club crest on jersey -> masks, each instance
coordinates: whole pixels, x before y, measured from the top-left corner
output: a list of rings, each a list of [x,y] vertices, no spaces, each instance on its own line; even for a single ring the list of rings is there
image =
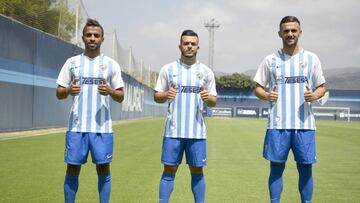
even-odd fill
[[[196,76],[200,79],[204,77],[204,73],[200,71],[198,71],[197,73],[196,71]]]
[[[303,68],[305,68],[307,64],[307,63],[304,59],[303,61],[299,61],[299,65]]]
[[[106,64],[101,64],[100,63],[99,68],[104,70],[105,69],[107,68]]]

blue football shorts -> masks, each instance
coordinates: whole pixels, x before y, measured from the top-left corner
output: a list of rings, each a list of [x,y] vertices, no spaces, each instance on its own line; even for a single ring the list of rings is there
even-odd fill
[[[264,158],[273,162],[279,162],[281,163],[286,162],[290,149],[292,149],[294,156],[295,162],[303,164],[311,164],[316,163],[316,155],[315,134],[315,130],[307,130],[285,129],[268,129],[266,133],[264,144],[263,153]]]
[[[161,163],[167,165],[176,166],[181,164],[183,155],[185,150],[186,162],[189,165],[195,167],[201,167],[205,166],[207,162],[206,155],[206,139],[194,139],[176,138],[164,137],[163,139],[162,152]]]
[[[64,157],[64,162],[74,165],[80,165],[86,163],[89,152],[91,152],[92,162],[95,164],[100,164],[111,163],[113,156],[113,133],[90,133],[74,132],[66,131],[66,143]]]

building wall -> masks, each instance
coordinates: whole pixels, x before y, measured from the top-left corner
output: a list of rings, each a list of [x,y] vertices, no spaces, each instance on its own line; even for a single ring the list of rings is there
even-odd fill
[[[68,117],[72,102],[70,97],[65,100],[59,101],[56,97],[56,79],[61,69],[67,58],[82,52],[80,48],[47,34],[0,15],[0,45],[1,43],[0,55],[0,131],[24,130],[40,128],[57,127],[62,127],[67,125],[68,121]],[[125,73],[123,73],[123,79],[125,83],[125,99],[123,103],[111,102],[111,113],[113,120],[117,120],[155,116],[162,116],[166,114],[166,105],[162,105],[156,104],[153,100],[153,90]]]

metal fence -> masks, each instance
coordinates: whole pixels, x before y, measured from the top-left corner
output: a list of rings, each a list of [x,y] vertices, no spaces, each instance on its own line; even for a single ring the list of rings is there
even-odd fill
[[[47,3],[31,1],[25,6],[15,1],[0,1],[0,13],[12,17],[13,19],[17,19],[25,24],[42,30],[51,33],[58,38],[65,39],[76,46],[84,48],[84,45],[82,41],[82,31],[87,19],[92,17],[88,13],[82,0],[53,0]],[[134,51],[130,48],[125,48],[121,47],[116,34],[116,30],[114,29],[109,32],[105,31],[104,35],[106,40],[102,47],[102,52],[118,61],[122,66],[124,72],[130,75],[139,81],[146,84],[151,87],[154,87],[157,75],[157,71],[151,71],[151,66],[143,61],[140,56],[138,59],[134,56]],[[45,6],[50,3],[49,7]]]
[[[61,68],[67,58],[82,52],[82,49],[72,44],[63,41],[55,37],[31,28],[13,20],[0,15],[0,43],[2,46],[0,53],[0,131],[22,130],[31,129],[53,127],[66,126],[71,103],[70,97],[65,101],[57,101],[55,93],[56,83],[56,79]],[[115,120],[165,115],[167,106],[154,103],[153,98],[153,90],[149,87],[138,81],[127,73],[123,73],[123,79],[125,83],[125,101],[121,104],[111,102],[111,116]],[[116,58],[120,64],[124,64],[121,58]]]

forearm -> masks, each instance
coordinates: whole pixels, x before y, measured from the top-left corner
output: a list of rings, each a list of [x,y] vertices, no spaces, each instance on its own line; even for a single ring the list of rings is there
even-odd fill
[[[263,87],[259,86],[258,85],[255,89],[255,95],[260,99],[264,100],[268,100],[269,96],[269,93],[265,91]]]
[[[215,107],[217,102],[217,97],[215,96],[210,95],[208,98],[208,100],[206,102],[207,106],[210,107]]]
[[[163,103],[167,101],[167,92],[155,92],[154,94],[154,98],[155,102],[159,103]]]
[[[58,86],[58,88],[56,90],[56,95],[59,100],[66,99],[69,94],[69,92],[70,92],[68,87],[66,88],[67,87]]]
[[[313,93],[315,100],[320,99],[323,95],[324,97],[325,91],[326,93],[326,88],[325,84],[321,84],[323,85],[318,86]]]
[[[124,99],[124,93],[123,88],[118,88],[120,89],[111,90],[109,94],[114,101],[121,103]]]

